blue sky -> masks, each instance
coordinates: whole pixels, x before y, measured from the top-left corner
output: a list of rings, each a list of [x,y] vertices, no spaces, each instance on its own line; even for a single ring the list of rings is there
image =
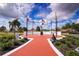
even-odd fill
[[[64,24],[73,22],[78,23],[79,23],[79,4],[77,3],[60,3],[56,4],[46,3],[14,3],[2,4],[1,2],[0,7],[0,26],[6,26],[9,30],[9,26],[8,22],[13,20],[17,17],[18,17],[22,27],[25,27],[26,21],[25,22],[26,18],[27,15],[27,19],[28,17],[30,21],[34,20],[36,23],[34,23],[34,28],[36,28],[36,26],[41,26],[41,20],[43,19],[45,22],[44,27],[45,29],[50,28],[51,28],[51,26],[50,22],[53,21],[52,29],[53,28],[55,28],[55,10],[57,13],[58,23],[58,27],[62,27]],[[30,22],[29,23],[29,29],[33,28],[32,27],[32,23]],[[38,21],[40,23],[37,23]]]
[[[48,14],[52,11],[51,10],[50,8],[46,8],[50,5],[49,3],[47,4],[39,3],[41,4],[35,3],[35,7],[33,9],[30,13],[30,17],[33,19],[37,19],[38,20],[43,18],[41,17],[37,17],[37,15],[43,13]],[[35,16],[36,16],[36,17],[35,18]]]

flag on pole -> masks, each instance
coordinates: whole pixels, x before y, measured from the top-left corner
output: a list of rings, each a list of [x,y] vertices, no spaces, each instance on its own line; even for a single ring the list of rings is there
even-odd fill
[[[43,26],[45,22],[42,18],[42,24]]]

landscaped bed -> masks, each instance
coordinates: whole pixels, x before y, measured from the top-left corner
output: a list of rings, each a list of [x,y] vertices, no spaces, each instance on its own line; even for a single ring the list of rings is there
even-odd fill
[[[68,56],[79,56],[79,52],[75,50],[78,46],[79,48],[79,38],[71,36],[65,36],[67,37],[62,38],[64,39],[58,40],[55,42],[52,43],[56,46],[56,47],[63,55]]]
[[[2,55],[17,47],[28,41],[28,39],[24,38],[19,40],[15,39],[17,40],[14,40],[15,38],[14,34],[6,33],[8,34],[4,33],[6,34],[0,34],[0,55]]]

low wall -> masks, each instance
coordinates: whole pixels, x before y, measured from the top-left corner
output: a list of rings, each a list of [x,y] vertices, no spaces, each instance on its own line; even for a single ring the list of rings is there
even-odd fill
[[[52,34],[56,35],[55,31],[52,31],[53,32],[51,33],[51,31],[47,31],[43,31],[43,34],[51,34],[54,33]],[[40,32],[38,32],[34,31],[33,34],[37,34],[40,35]],[[61,31],[59,31],[58,30],[57,35],[61,35]],[[28,34],[32,34],[32,31],[29,31]],[[26,34],[26,32],[23,33]]]

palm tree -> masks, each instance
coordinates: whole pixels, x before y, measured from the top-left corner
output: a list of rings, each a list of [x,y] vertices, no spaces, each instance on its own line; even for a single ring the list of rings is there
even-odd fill
[[[18,18],[16,19],[12,22],[14,28],[19,28],[20,26],[20,21],[19,23]]]
[[[12,27],[12,23],[13,22],[9,21],[9,28],[10,30],[8,31],[13,31],[10,29],[14,28]]]
[[[13,31],[14,33],[15,36],[15,32],[19,29],[21,24],[20,23],[18,20],[18,18],[17,18],[11,22],[9,20],[9,25],[10,31]]]

